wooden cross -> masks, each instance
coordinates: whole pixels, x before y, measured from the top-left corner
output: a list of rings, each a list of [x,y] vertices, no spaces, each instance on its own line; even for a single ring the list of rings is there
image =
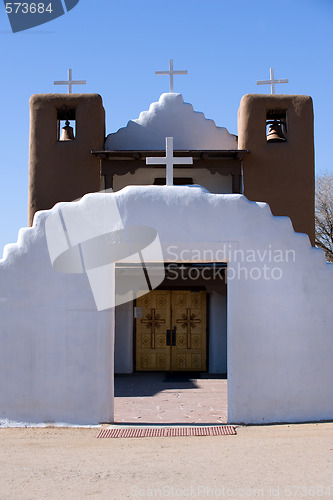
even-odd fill
[[[169,71],[155,71],[155,75],[169,75],[170,77],[170,88],[169,93],[173,93],[174,91],[174,87],[173,82],[174,84],[174,78],[173,80],[174,75],[187,75],[187,70],[174,71],[173,66],[173,59],[170,59],[169,66]]]
[[[79,81],[74,81],[72,78],[72,69],[69,69],[68,72],[68,81],[54,81],[54,85],[67,85],[68,87],[68,93],[71,94],[72,94],[72,86],[75,85],[82,85],[86,84],[86,81],[85,80]]]
[[[186,165],[193,164],[193,157],[174,157],[173,142],[173,137],[166,137],[166,157],[146,157],[146,165],[166,165],[166,186],[173,186],[173,165],[178,164]]]
[[[155,350],[155,327],[159,328],[161,324],[165,323],[165,320],[160,318],[160,314],[156,314],[155,308],[151,309],[151,314],[147,314],[146,319],[141,319],[141,323],[147,324],[147,327],[151,327],[151,348]]]
[[[195,328],[195,325],[201,323],[201,319],[195,319],[197,315],[193,314],[191,316],[191,309],[187,307],[186,311],[186,315],[184,314],[182,315],[182,319],[178,319],[176,323],[182,323],[183,328],[187,328],[187,348],[191,350],[191,328]]]
[[[289,83],[288,79],[283,79],[275,80],[274,77],[274,69],[272,68],[270,68],[270,80],[261,81],[257,81],[256,84],[259,85],[263,85],[270,84],[271,86],[271,94],[275,94],[275,84],[285,83]]]

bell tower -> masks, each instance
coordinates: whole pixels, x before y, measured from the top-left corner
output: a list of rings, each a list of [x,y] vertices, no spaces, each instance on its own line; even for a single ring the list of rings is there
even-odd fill
[[[313,106],[311,97],[299,95],[248,95],[242,98],[238,114],[238,145],[239,149],[251,151],[243,160],[243,172],[244,194],[249,200],[266,202],[270,205],[273,215],[290,217],[295,231],[308,234],[313,245],[314,243],[314,196],[315,190],[314,157]]]
[[[103,149],[105,134],[105,113],[100,94],[37,94],[30,98],[29,188],[28,201],[28,222],[31,226],[36,211],[50,209],[59,201],[72,201],[89,192],[95,192],[100,190],[100,169],[99,160],[91,154],[92,150]]]

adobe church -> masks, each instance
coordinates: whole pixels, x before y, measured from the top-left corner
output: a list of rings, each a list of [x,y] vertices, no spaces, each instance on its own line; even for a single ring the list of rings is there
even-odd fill
[[[314,245],[314,154],[312,98],[298,95],[245,95],[238,110],[238,136],[233,135],[184,102],[182,95],[170,91],[117,132],[105,136],[105,111],[99,94],[41,94],[30,99],[29,228],[21,229],[17,243],[6,246],[0,265],[1,359],[0,420],[33,422],[89,424],[113,421],[113,374],[140,371],[204,372],[228,375],[228,423],[300,422],[333,419],[332,363],[333,341],[332,328],[333,268]]]

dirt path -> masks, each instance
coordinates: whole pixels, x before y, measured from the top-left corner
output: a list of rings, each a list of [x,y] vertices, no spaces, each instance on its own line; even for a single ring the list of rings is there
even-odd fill
[[[98,429],[43,428],[13,429],[0,429],[0,500],[61,499],[191,498],[333,498],[333,423],[254,427],[239,427],[237,436],[180,438],[96,439]]]

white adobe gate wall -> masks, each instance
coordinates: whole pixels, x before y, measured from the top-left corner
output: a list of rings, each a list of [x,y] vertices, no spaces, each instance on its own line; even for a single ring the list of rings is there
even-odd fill
[[[49,212],[38,212],[32,228],[20,230],[17,244],[5,246],[4,259],[0,263],[0,424],[8,422],[89,424],[113,420],[113,340],[112,336],[113,315],[111,309],[98,314],[86,275],[72,275],[57,273],[52,269],[46,243],[44,224]]]
[[[200,253],[203,261],[211,252],[220,261],[225,249],[229,267],[228,298],[228,422],[260,423],[277,422],[294,422],[333,419],[333,386],[331,382],[333,374],[333,312],[331,305],[333,298],[333,265],[327,264],[322,251],[312,248],[306,235],[294,232],[290,219],[283,217],[273,217],[267,204],[250,202],[243,195],[223,195],[211,194],[199,187],[186,187],[161,188],[153,187],[127,187],[117,194],[120,213],[133,224],[145,223],[157,229],[163,247],[165,259],[168,260],[168,247],[179,246],[179,256],[198,258]]]
[[[229,266],[228,297],[228,407],[230,423],[294,422],[333,419],[333,365],[332,361],[333,345],[333,266],[326,263],[322,252],[311,247],[307,236],[295,233],[288,218],[273,217],[267,204],[250,202],[242,195],[216,195],[198,187],[139,186],[126,188],[114,194],[89,194],[79,202],[82,213],[95,211],[102,213],[106,196],[114,197],[124,224],[154,227],[158,232],[166,261],[170,256],[170,246],[195,260],[207,260],[208,250],[212,260],[222,261],[224,254]],[[21,231],[18,245],[8,247],[5,260],[0,262],[0,382],[0,415],[2,419],[47,422],[62,421],[81,424],[113,420],[113,316],[110,310],[97,313],[86,275],[61,275],[51,268],[45,241],[44,223],[49,211],[37,214],[33,228]]]

